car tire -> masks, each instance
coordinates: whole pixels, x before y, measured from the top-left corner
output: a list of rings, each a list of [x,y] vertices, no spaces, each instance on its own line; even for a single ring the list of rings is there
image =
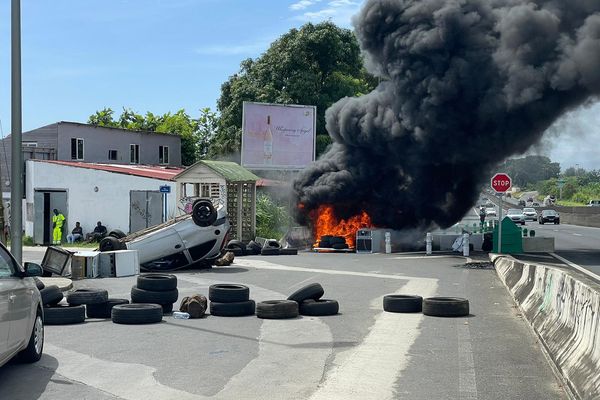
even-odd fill
[[[299,313],[299,306],[297,302],[290,300],[271,300],[259,302],[256,306],[256,317],[264,319],[289,319],[298,317]]]
[[[27,347],[19,353],[19,360],[26,363],[31,363],[39,361],[42,357],[44,341],[44,323],[41,311],[38,308],[36,315],[33,326],[31,335]]]
[[[320,299],[324,294],[324,290],[322,286],[318,283],[313,283],[308,285],[307,285],[292,293],[287,299],[288,300],[296,301],[298,303],[302,302],[309,299],[316,300]]]
[[[262,248],[258,243],[254,241],[250,241],[246,247],[246,251],[254,255],[259,255],[261,252]]]
[[[555,222],[556,223],[553,223],[557,225],[561,223],[559,222]]]
[[[44,308],[44,325],[64,325],[81,323],[85,321],[85,305],[77,305],[73,306],[69,305],[58,305]]]
[[[210,314],[214,316],[221,316],[230,317],[254,315],[257,306],[253,300],[247,300],[245,301],[224,303],[212,301],[210,303]]]
[[[137,288],[150,291],[169,291],[173,290],[177,288],[177,277],[171,274],[147,273],[138,276],[137,281]]]
[[[82,305],[87,304],[95,304],[104,303],[108,301],[108,291],[101,289],[78,289],[73,292],[67,294],[67,303],[72,306]]]
[[[260,254],[264,256],[276,255],[280,255],[280,249],[278,248],[263,248]]]
[[[249,289],[246,285],[232,284],[217,284],[209,286],[209,300],[213,302],[222,303],[229,303],[244,302],[249,300]]]
[[[178,290],[176,289],[171,290],[167,291],[153,291],[142,289],[134,285],[131,290],[131,299],[132,303],[149,303],[162,305],[171,304],[176,302],[178,298]]]
[[[162,321],[163,313],[163,308],[158,304],[138,303],[136,304],[126,304],[114,306],[111,313],[111,319],[113,323],[122,324],[144,324],[157,323]]]
[[[94,304],[90,304],[86,305],[86,313],[88,318],[110,319],[111,317],[112,308],[117,305],[129,304],[129,300],[123,299],[109,298],[107,302],[103,303]]]
[[[298,249],[296,248],[283,248],[279,249],[279,254],[282,255],[297,255],[298,253]]]
[[[41,290],[45,288],[45,284],[40,280],[36,277],[33,278],[36,285],[37,289],[41,291]]]
[[[99,245],[99,249],[101,252],[114,251],[126,249],[126,246],[117,238],[113,236],[108,236],[101,239]]]
[[[201,199],[194,202],[192,209],[192,218],[195,224],[201,227],[206,227],[212,225],[216,221],[217,217],[217,212],[214,206],[210,200]]]
[[[424,315],[443,317],[454,317],[469,316],[469,301],[463,298],[449,297],[432,297],[423,299],[422,310]]]
[[[384,311],[388,312],[401,313],[417,313],[422,311],[422,305],[423,299],[421,296],[413,295],[386,295],[383,299],[383,307]]]
[[[236,240],[230,240],[225,247],[226,250],[240,249],[244,254],[246,250],[246,246],[242,241]]]
[[[63,298],[63,294],[60,290],[57,285],[53,285],[43,288],[40,292],[43,305],[55,305],[59,303]]]
[[[543,221],[539,221],[540,226],[541,225],[544,225],[544,222]]]
[[[336,300],[324,299],[314,300],[310,299],[299,303],[299,314],[306,316],[327,316],[334,315],[338,314],[339,310],[339,304]]]
[[[118,238],[116,239],[121,239],[126,237],[127,235],[122,231],[118,229],[114,229],[113,231],[112,229],[108,235],[108,236]]]

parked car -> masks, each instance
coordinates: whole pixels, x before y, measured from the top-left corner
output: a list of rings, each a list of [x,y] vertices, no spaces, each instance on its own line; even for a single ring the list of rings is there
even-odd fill
[[[522,207],[525,207],[526,206],[526,202],[523,200],[519,200],[518,205]]]
[[[520,225],[525,225],[525,215],[524,215],[522,210],[520,209],[510,209],[507,211],[507,215],[513,222],[518,223],[522,224]]]
[[[193,204],[192,213],[187,215],[181,216],[167,222],[126,236],[112,232],[100,241],[100,251],[127,250],[137,250],[141,268],[147,270],[166,270],[184,267],[193,263],[203,262],[209,264],[219,257],[227,241],[230,225],[228,217],[223,206],[215,208],[210,200],[200,199]]]
[[[540,215],[538,220],[540,225],[541,224],[548,223],[560,224],[560,217],[559,213],[554,210],[549,209],[551,210],[543,210]]]
[[[535,209],[533,208],[523,208],[523,210],[522,210],[526,220],[536,221],[538,217],[538,215]]]
[[[32,263],[24,263],[25,270],[19,265],[4,245],[0,244],[0,367],[17,355],[23,362],[36,362],[42,357],[44,338],[44,323],[43,310],[40,293],[33,278],[42,275],[42,269],[39,265]]]
[[[485,209],[486,216],[497,216],[496,210],[495,207],[489,207]]]
[[[599,207],[600,205],[600,200],[590,200],[588,204],[588,206],[590,206]]]

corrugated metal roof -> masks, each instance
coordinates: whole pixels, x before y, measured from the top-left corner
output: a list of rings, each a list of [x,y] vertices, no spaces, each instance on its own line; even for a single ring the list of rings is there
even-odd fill
[[[226,180],[232,182],[247,182],[252,181],[254,182],[261,179],[245,168],[234,162],[206,160],[201,160],[180,173],[176,178],[184,175],[188,171],[199,165],[203,165],[209,168],[221,176]]]
[[[174,181],[174,177],[183,171],[185,169],[181,168],[164,166],[136,165],[118,164],[111,164],[89,163],[72,161],[52,160],[31,160],[31,161],[54,164],[66,166],[111,172],[156,179]]]

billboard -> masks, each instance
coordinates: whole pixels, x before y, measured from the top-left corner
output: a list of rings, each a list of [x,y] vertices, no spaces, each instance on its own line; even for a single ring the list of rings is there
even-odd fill
[[[316,120],[316,106],[285,105],[249,102],[243,102],[242,147],[241,161],[243,166],[252,169],[262,170],[271,169],[302,169],[314,160],[315,156]]]

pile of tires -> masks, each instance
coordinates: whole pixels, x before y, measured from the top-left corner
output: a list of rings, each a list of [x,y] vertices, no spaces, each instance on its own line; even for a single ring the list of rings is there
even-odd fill
[[[384,296],[383,301],[383,308],[385,312],[402,313],[422,313],[427,316],[448,317],[463,317],[469,315],[469,302],[466,298],[450,297],[437,297],[423,298],[417,295],[402,295],[394,294]]]
[[[250,241],[247,245],[238,240],[230,240],[225,247],[225,251],[233,252],[235,256],[256,255],[272,256],[273,255],[297,255],[299,251],[295,248],[283,248],[279,242],[275,240],[266,240],[262,246],[255,241]]]
[[[338,250],[348,249],[349,247],[344,237],[338,236],[327,235],[323,235],[319,240],[318,247],[323,248],[330,248]]]
[[[146,304],[157,304],[161,306],[163,313],[171,313],[173,309],[173,305],[178,299],[177,279],[175,275],[170,274],[149,273],[137,276],[137,285],[134,285],[131,290],[131,303]],[[135,307],[123,307],[126,309],[135,309]]]
[[[322,298],[325,292],[322,286],[318,283],[312,283],[301,288],[290,295],[287,300],[295,302],[298,306],[299,315],[310,316],[328,316],[338,314],[339,310],[339,303],[335,300]]]
[[[44,325],[60,325],[80,323],[84,322],[85,318],[85,306],[68,306],[63,304],[59,304],[64,298],[62,291],[55,285],[44,287],[35,282],[38,288],[42,286],[40,290],[41,299],[44,310]]]
[[[249,287],[237,284],[216,284],[209,286],[210,314],[216,316],[232,317],[254,315],[256,308],[255,302],[249,298]]]

